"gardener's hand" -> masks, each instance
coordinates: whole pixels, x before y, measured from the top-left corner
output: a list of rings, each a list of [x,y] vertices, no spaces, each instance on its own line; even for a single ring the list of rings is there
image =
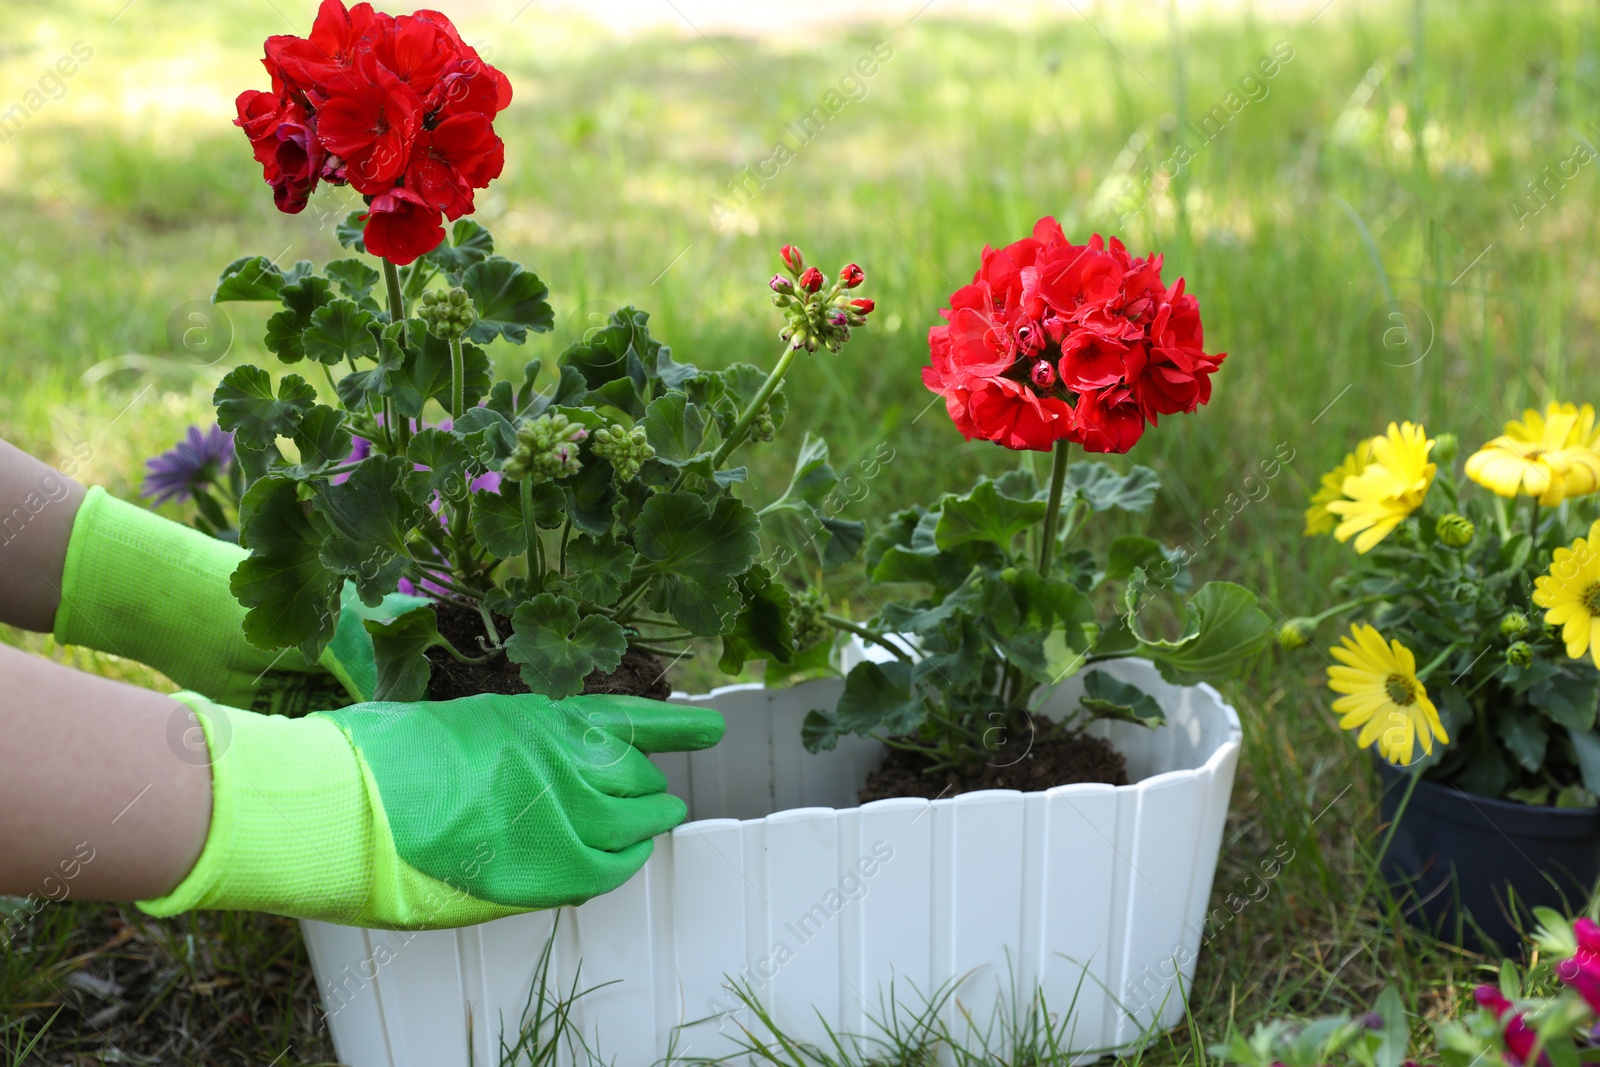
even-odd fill
[[[623,885],[650,857],[653,837],[683,822],[684,802],[665,793],[666,779],[644,753],[703,749],[721,740],[724,722],[714,710],[627,697],[578,697],[558,702],[534,695],[482,695],[440,703],[367,703],[295,720],[236,711],[181,693],[201,721],[212,761],[212,820],[200,858],[183,882],[167,896],[139,905],[158,917],[196,908],[239,908],[381,928],[420,929],[474,924],[521,911],[578,903]]]
[[[229,706],[290,715],[345,705],[352,700],[371,699],[375,678],[371,640],[361,624],[362,617],[391,617],[424,601],[396,595],[378,609],[366,609],[347,586],[335,637],[315,665],[294,649],[270,653],[256,648],[243,637],[242,622],[246,609],[230,594],[229,579],[245,551],[91,488],[78,509],[67,550],[54,629],[57,640],[124,656],[160,670],[180,685]]]

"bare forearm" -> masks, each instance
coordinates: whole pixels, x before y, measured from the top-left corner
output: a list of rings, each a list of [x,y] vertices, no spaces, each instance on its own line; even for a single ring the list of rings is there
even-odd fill
[[[0,438],[0,622],[36,631],[49,631],[53,625],[60,596],[61,575],[74,519],[85,492],[83,486]]]
[[[155,898],[173,889],[193,867],[204,843],[211,812],[211,774],[200,726],[186,707],[169,697],[72,670],[0,645],[0,893],[47,898],[130,900]]]

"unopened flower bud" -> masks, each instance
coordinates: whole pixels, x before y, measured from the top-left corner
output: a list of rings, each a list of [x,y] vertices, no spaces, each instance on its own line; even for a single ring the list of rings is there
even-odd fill
[[[830,325],[837,327],[847,327],[849,323],[847,313],[841,309],[835,308],[828,313],[828,321]]]
[[[769,442],[773,440],[776,430],[775,422],[771,415],[770,405],[764,405],[752,423],[749,432],[752,440],[760,442]]]
[[[525,422],[516,429],[516,445],[504,464],[503,473],[512,481],[529,480],[537,483],[575,475],[581,468],[576,445],[587,438],[588,432],[584,426],[572,422],[560,412],[543,415]]]
[[[869,298],[855,298],[848,303],[863,315],[867,315],[873,312],[875,308],[875,302]]]
[[[619,483],[629,481],[636,477],[644,462],[655,457],[655,449],[647,442],[645,429],[641,424],[628,429],[618,424],[610,424],[595,431],[592,447],[594,454],[608,460],[612,465]]]
[[[776,293],[786,294],[793,293],[794,287],[792,280],[786,277],[782,274],[774,274],[768,283],[771,290]]]
[[[802,253],[796,246],[785,244],[780,248],[780,258],[791,273],[797,276],[804,270],[804,261]]]
[[[1475,534],[1475,525],[1463,515],[1450,513],[1440,517],[1437,521],[1435,531],[1440,542],[1452,548],[1461,548],[1471,543]]]
[[[1458,455],[1459,447],[1458,439],[1455,434],[1446,432],[1437,434],[1434,439],[1434,446],[1430,453],[1429,458],[1435,463],[1447,466],[1452,463]]]
[[[1516,637],[1527,631],[1529,625],[1527,617],[1522,612],[1512,612],[1507,614],[1500,620],[1499,629],[1501,634],[1508,637]]]
[[[1509,646],[1505,652],[1505,660],[1507,664],[1520,668],[1526,668],[1532,665],[1534,658],[1534,654],[1530,645],[1523,641],[1517,641]]]
[[[1308,646],[1315,629],[1315,622],[1305,616],[1288,619],[1280,628],[1277,635],[1277,643],[1284,651],[1292,651]]]
[[[815,293],[820,290],[824,282],[824,275],[814,266],[805,269],[798,279],[800,287],[807,293]]]
[[[813,647],[827,637],[829,628],[822,618],[829,605],[826,595],[819,590],[808,589],[790,595],[790,623],[796,649],[803,650]]]
[[[1054,367],[1048,360],[1040,359],[1035,362],[1030,370],[1030,379],[1034,385],[1042,389],[1052,388],[1056,381],[1056,372]]]
[[[857,264],[851,263],[842,268],[838,278],[845,288],[855,288],[864,282],[864,272]]]
[[[418,303],[416,314],[418,319],[422,321],[430,334],[443,340],[452,340],[466,334],[476,322],[478,317],[466,291],[460,287],[455,287],[450,290],[429,290],[423,293]]]

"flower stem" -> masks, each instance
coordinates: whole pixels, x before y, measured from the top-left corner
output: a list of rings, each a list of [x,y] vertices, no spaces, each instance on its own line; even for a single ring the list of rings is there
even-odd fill
[[[871,642],[889,651],[903,662],[912,663],[913,659],[910,655],[884,636],[865,627],[833,614],[823,613],[820,617],[825,622],[837,629],[853,634]]]
[[[1046,514],[1044,520],[1039,557],[1039,572],[1041,577],[1048,578],[1056,546],[1056,538],[1065,479],[1069,463],[1070,442],[1064,438],[1057,441],[1053,454],[1051,477]]]
[[[406,313],[401,285],[399,280],[397,266],[387,259],[383,257],[382,262],[387,291],[388,308],[390,315],[391,322],[400,322],[405,319]]]
[[[460,419],[464,408],[464,359],[460,337],[455,335],[449,340],[452,379],[451,384],[451,420]]]
[[[542,568],[537,567],[539,541],[534,519],[534,510],[531,479],[525,478],[518,483],[521,513],[527,542],[527,551],[526,560],[529,579],[535,589],[542,590],[543,578]]]
[[[381,258],[387,293],[388,306],[391,322],[402,322],[407,317],[397,266],[386,258]],[[409,420],[397,418],[391,398],[384,397],[385,430],[394,454],[403,454],[408,447],[410,434]]]
[[[733,451],[742,444],[749,429],[782,381],[800,350],[794,347],[788,347],[739,418],[723,443],[713,457],[712,466],[713,470],[719,469]],[[681,472],[673,486],[674,490],[680,487],[686,476]]]
[[[1540,505],[1538,496],[1530,496],[1530,525],[1529,530],[1531,542],[1535,548],[1537,547],[1539,520],[1539,511]]]

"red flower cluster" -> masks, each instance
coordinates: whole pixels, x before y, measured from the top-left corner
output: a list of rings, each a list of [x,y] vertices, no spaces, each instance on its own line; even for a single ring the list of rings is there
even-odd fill
[[[473,211],[473,190],[483,188],[503,170],[504,147],[491,122],[511,101],[511,86],[503,74],[483,61],[444,15],[427,9],[394,18],[363,2],[348,10],[340,0],[323,0],[309,38],[284,35],[267,38],[263,62],[272,78],[271,92],[248,90],[238,96],[236,124],[246,132],[280,211],[302,211],[319,180],[350,185],[368,199],[364,240],[368,251],[402,265],[437,247],[445,237],[439,214],[453,220]]]
[[[1063,437],[1090,451],[1126,453],[1161,415],[1192,411],[1211,397],[1210,377],[1226,356],[1205,354],[1197,300],[1185,292],[1182,278],[1169,290],[1160,279],[1162,256],[1133,259],[1115,237],[1107,246],[1097,234],[1085,246],[1071,244],[1054,217],[1037,222],[1032,236],[998,250],[986,247],[973,282],[954,293],[942,314],[948,324],[929,328],[930,364],[921,371],[926,387],[945,398],[949,414],[965,437],[992,440],[1009,448],[1048,451]]]

